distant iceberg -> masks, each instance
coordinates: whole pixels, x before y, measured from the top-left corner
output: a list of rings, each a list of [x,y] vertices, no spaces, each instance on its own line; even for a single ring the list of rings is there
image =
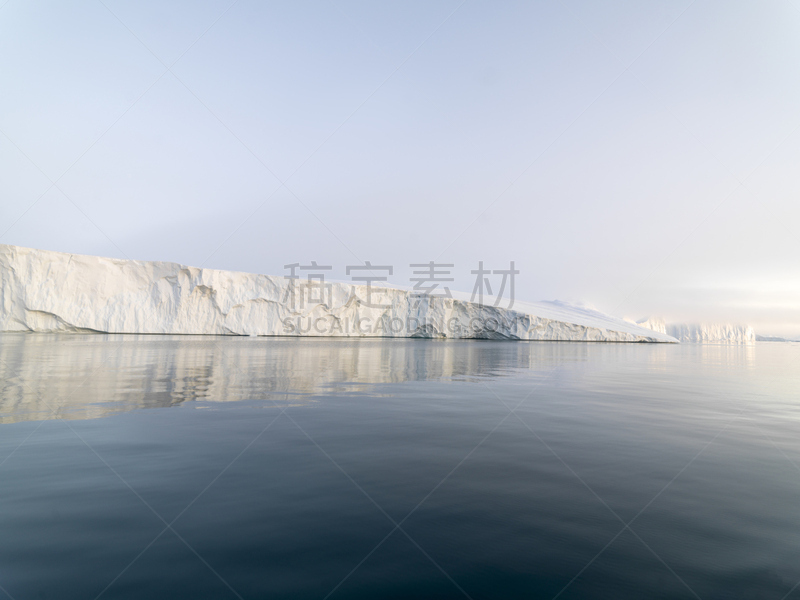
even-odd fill
[[[756,342],[756,334],[751,326],[726,323],[671,324],[667,324],[663,318],[651,318],[636,321],[638,326],[671,336],[681,342],[691,343],[730,344],[751,344]]]
[[[800,340],[794,340],[777,336],[763,336],[756,334],[756,342],[795,342]]]
[[[676,342],[669,335],[591,310],[558,302],[516,303],[513,310],[480,304],[457,298],[420,297],[409,290],[333,282],[322,285],[290,278],[189,267],[169,262],[148,262],[95,257],[0,245],[0,331],[57,332],[61,331],[148,334],[362,337],[407,337],[619,342]]]
[[[702,323],[698,324],[669,324],[665,332],[682,342],[707,343],[750,344],[756,341],[755,332],[751,326],[725,323]]]

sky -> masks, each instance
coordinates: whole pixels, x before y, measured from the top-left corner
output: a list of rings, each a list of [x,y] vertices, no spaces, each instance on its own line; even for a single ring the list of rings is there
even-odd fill
[[[160,2],[0,0],[0,243],[60,251],[280,275],[288,263],[331,265],[330,278],[347,281],[347,265],[392,265],[391,283],[410,287],[414,263],[451,263],[452,290],[472,291],[479,260],[490,270],[517,268],[516,299],[575,301],[621,317],[749,323],[762,335],[800,335],[800,0],[733,1],[729,0],[483,2],[476,0],[408,2],[267,2],[220,0]]]

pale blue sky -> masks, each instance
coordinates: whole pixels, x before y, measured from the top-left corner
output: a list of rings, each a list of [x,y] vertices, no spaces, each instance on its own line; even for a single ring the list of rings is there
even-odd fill
[[[408,286],[409,264],[434,260],[454,263],[455,289],[469,291],[478,259],[497,269],[514,260],[520,270],[517,298],[583,301],[619,316],[750,321],[762,333],[800,333],[800,1],[558,2],[317,2],[47,2],[10,0],[0,10],[0,243],[283,275],[284,263],[316,261],[333,265],[335,278],[346,280],[345,267],[365,260],[395,266],[394,283]]]

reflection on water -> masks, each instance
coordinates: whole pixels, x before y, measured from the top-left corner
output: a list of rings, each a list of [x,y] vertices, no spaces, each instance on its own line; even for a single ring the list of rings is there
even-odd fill
[[[680,352],[696,364],[753,367],[756,346],[683,345],[679,351],[676,346],[539,342],[437,341],[431,340],[315,339],[85,334],[46,334],[4,333],[0,337],[0,424],[53,418],[76,419],[97,418],[138,408],[166,407],[193,400],[220,402],[291,397],[293,402],[303,402],[305,397],[345,386],[352,392],[360,390],[373,392],[374,384],[413,381],[503,377],[522,369],[545,372],[557,367],[571,366],[571,371],[591,368],[592,357],[598,356],[637,368],[664,369],[671,357]]]
[[[496,343],[473,341],[261,338],[86,334],[19,334],[0,335],[0,424],[53,418],[76,419],[96,418],[138,408],[164,407],[195,400],[218,402],[292,397],[293,402],[303,402],[305,397],[346,386],[351,393],[359,390],[374,392],[373,385],[393,382],[501,377],[521,369],[547,372],[559,364],[586,366],[591,352],[621,361],[645,359],[655,364],[665,361],[671,347],[653,344],[643,353],[640,345],[567,343]]]
[[[224,402],[292,396],[299,402],[305,395],[320,393],[337,384],[347,384],[352,392],[375,383],[497,375],[510,368],[529,366],[533,359],[529,347],[514,345],[477,353],[472,345],[397,340],[389,343],[371,340],[315,340],[271,338],[114,335],[37,335],[13,334],[0,337],[0,367],[2,374],[1,423],[52,418],[54,413],[69,419],[95,418],[137,408],[163,407],[196,400]],[[549,361],[555,359],[559,353],[550,353]]]

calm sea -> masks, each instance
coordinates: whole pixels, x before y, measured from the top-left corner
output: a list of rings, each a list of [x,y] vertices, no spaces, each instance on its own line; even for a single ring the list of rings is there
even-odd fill
[[[735,346],[145,336],[1,334],[0,343],[0,594],[14,599],[175,598],[476,598],[765,598],[800,598],[800,345],[775,343]]]

